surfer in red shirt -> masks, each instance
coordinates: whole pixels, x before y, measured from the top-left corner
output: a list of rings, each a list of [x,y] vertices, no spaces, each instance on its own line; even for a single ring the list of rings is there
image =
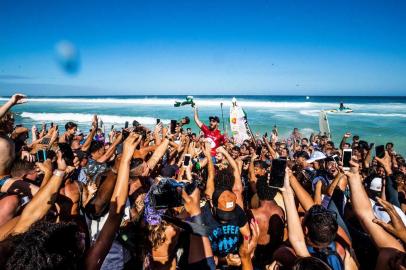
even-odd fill
[[[198,116],[198,110],[196,106],[194,108],[194,119],[197,125],[202,131],[203,132],[206,139],[210,142],[211,148],[211,155],[214,157],[216,154],[216,149],[220,146],[224,144],[226,140],[225,139],[224,134],[223,136],[218,128],[220,121],[220,120],[218,116],[209,116],[210,124],[208,128],[204,123],[203,124],[200,120]]]

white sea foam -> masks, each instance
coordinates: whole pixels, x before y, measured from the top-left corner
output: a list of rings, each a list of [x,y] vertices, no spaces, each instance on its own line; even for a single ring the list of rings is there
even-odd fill
[[[166,98],[136,98],[130,99],[108,98],[29,98],[28,102],[58,103],[67,103],[106,104],[140,105],[149,106],[173,106],[174,102],[182,99]],[[263,101],[256,101],[240,99],[241,100],[237,100],[237,104],[245,107],[262,108],[293,109],[321,107],[321,106],[326,107],[336,108],[338,104],[330,103],[300,102],[285,102]],[[222,102],[225,108],[231,106],[231,99],[208,99],[200,98],[195,101],[198,106],[207,107],[219,106]],[[0,98],[0,101],[9,100],[6,98]]]
[[[332,115],[349,116],[361,116],[380,117],[395,117],[406,118],[406,114],[398,113],[377,113],[357,112],[353,112],[351,113],[342,113],[336,114],[332,113],[328,115]],[[319,115],[320,110],[300,110],[299,112],[301,115],[318,117]]]
[[[72,121],[80,123],[87,123],[92,121],[93,114],[73,113],[40,113],[22,112],[21,115],[23,117],[32,119],[36,121],[64,122],[68,121]],[[112,124],[121,123],[121,124],[127,121],[131,124],[133,120],[137,120],[140,124],[145,125],[154,125],[156,122],[156,118],[150,117],[129,116],[109,115],[98,115],[99,119],[101,119],[104,123],[108,123]],[[166,119],[160,119],[165,125],[171,121]]]

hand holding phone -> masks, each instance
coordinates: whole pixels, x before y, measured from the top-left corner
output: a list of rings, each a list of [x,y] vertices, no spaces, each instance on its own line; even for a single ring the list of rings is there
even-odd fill
[[[350,161],[352,157],[352,149],[343,149],[343,160],[342,158],[343,166],[343,170],[345,171],[349,171],[350,169]]]
[[[375,153],[376,157],[381,158],[383,158],[385,155],[385,149],[384,145],[379,145],[375,147]]]
[[[272,186],[280,188],[283,187],[284,183],[285,172],[287,163],[287,160],[282,158],[278,158],[280,159],[274,159],[272,160],[271,175],[271,180]]]
[[[191,155],[189,154],[185,154],[183,163],[183,167],[188,167],[190,163],[191,157]]]

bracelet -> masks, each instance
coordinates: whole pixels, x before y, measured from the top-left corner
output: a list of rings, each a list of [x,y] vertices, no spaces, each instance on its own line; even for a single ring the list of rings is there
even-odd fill
[[[55,169],[57,170],[54,170],[53,175],[61,177],[63,177],[65,173],[64,171],[59,170]]]

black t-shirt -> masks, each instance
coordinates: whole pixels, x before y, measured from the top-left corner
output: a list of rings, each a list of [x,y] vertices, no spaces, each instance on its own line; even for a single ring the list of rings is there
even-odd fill
[[[219,223],[213,215],[208,202],[202,207],[202,214],[204,223],[209,229],[209,234],[208,236],[212,246],[213,254],[217,256],[224,257],[231,253],[237,253],[241,242],[241,237],[240,228],[244,226],[247,222],[247,219],[243,210],[237,204],[236,209],[239,214],[232,220],[226,223]]]

